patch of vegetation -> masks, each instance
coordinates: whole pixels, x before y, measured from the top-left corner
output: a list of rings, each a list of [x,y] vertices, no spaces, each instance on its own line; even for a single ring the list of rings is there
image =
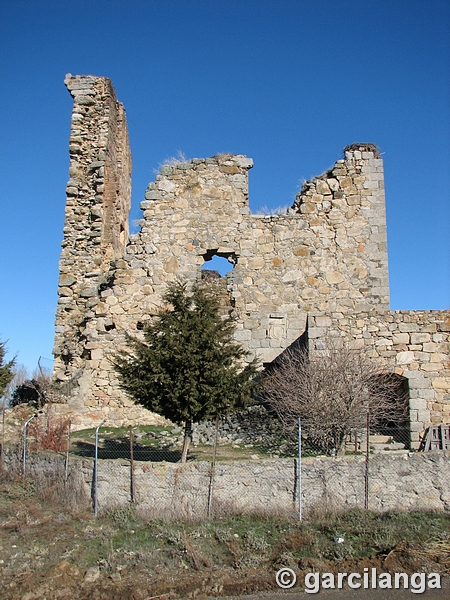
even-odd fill
[[[99,437],[105,438],[106,437],[113,439],[118,439],[123,438],[129,439],[129,427],[116,427],[104,426],[99,431]],[[148,426],[140,426],[138,430],[139,433],[150,434],[149,439],[154,435],[160,434],[163,430],[168,433],[172,431],[174,427],[168,426],[161,426],[152,425]],[[72,434],[72,438],[86,441],[95,439],[95,434],[96,428],[91,428],[87,429],[79,430]]]
[[[4,599],[22,598],[27,593],[29,598],[54,597],[55,590],[66,589],[64,597],[78,599],[90,597],[102,598],[121,597],[148,597],[171,593],[172,598],[187,597],[196,590],[205,596],[256,591],[275,587],[274,572],[283,565],[300,571],[317,570],[333,572],[349,569],[359,573],[367,566],[375,566],[382,570],[433,571],[450,574],[450,514],[429,512],[403,512],[375,513],[358,510],[316,515],[301,523],[281,517],[236,516],[214,521],[196,522],[147,521],[132,505],[108,511],[96,520],[90,512],[72,512],[62,505],[45,499],[38,487],[21,478],[14,479],[3,474],[0,478],[0,543],[2,559],[0,583]],[[89,583],[88,576],[94,570],[95,582]]]
[[[13,369],[16,361],[15,357],[9,361],[5,361],[5,356],[7,351],[5,342],[0,341],[0,398],[15,375]]]

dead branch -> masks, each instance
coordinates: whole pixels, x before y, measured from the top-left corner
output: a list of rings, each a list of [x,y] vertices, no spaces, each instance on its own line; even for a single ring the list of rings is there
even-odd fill
[[[338,346],[331,340],[327,340],[325,350],[310,355],[306,349],[290,350],[285,351],[270,368],[262,387],[262,398],[265,404],[276,413],[286,429],[291,430],[296,426],[299,416],[302,421],[302,428],[312,445],[325,452],[338,451],[351,430],[365,427],[368,413],[371,428],[386,422],[401,423],[405,417],[405,400],[399,393],[399,379],[378,362],[371,358],[363,351]]]

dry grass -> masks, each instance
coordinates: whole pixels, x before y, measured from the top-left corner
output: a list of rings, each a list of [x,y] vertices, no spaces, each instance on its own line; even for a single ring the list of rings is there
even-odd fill
[[[0,586],[4,600],[23,598],[30,600],[61,598],[73,599],[102,598],[145,598],[161,595],[172,598],[204,597],[212,595],[250,593],[275,587],[274,573],[281,566],[290,566],[300,571],[314,568],[331,572],[342,570],[361,571],[366,566],[375,566],[380,569],[412,571],[425,570],[450,574],[450,515],[439,513],[393,513],[379,514],[355,511],[322,515],[303,523],[282,516],[225,516],[200,522],[184,521],[147,520],[132,506],[108,511],[95,520],[90,511],[78,512],[71,510],[63,491],[45,482],[3,474],[0,478]],[[338,536],[344,538],[344,543],[336,544],[333,539]],[[89,574],[93,575],[94,581],[89,582]]]

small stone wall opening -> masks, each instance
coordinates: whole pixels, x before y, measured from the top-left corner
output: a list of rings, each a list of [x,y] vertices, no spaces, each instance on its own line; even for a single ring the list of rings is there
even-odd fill
[[[237,262],[237,256],[231,252],[220,252],[217,250],[208,250],[203,256],[205,261],[202,267],[202,279],[206,279],[214,276],[204,272],[217,273],[219,277],[225,277],[233,270],[235,265]]]

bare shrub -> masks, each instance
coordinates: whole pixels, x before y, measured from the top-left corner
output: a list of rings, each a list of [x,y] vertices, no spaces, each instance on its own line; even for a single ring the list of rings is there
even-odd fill
[[[405,400],[398,397],[398,379],[383,366],[360,350],[354,350],[347,347],[340,347],[332,340],[326,340],[326,349],[310,355],[306,348],[285,351],[270,368],[262,385],[261,395],[265,404],[275,412],[287,430],[294,430],[300,417],[303,432],[310,447],[329,454],[340,450],[348,433],[354,429],[365,428],[368,418],[370,427],[376,427],[387,422],[401,423],[404,419],[405,411]]]
[[[89,508],[90,502],[89,490],[84,480],[81,461],[70,461],[67,466],[63,457],[54,455],[30,454],[27,461],[28,466],[25,478],[22,472],[22,453],[18,448],[14,450],[8,450],[6,458],[7,466],[0,473],[0,485],[6,483],[11,488],[15,483],[20,485],[20,494],[21,500],[35,496],[52,504],[62,505],[67,509],[74,512],[82,512]]]
[[[48,414],[32,421],[31,421],[28,427],[28,435],[35,439],[31,446],[32,450],[49,450],[60,453],[66,453],[68,441],[68,433],[70,425],[70,420],[55,416],[55,415]]]

